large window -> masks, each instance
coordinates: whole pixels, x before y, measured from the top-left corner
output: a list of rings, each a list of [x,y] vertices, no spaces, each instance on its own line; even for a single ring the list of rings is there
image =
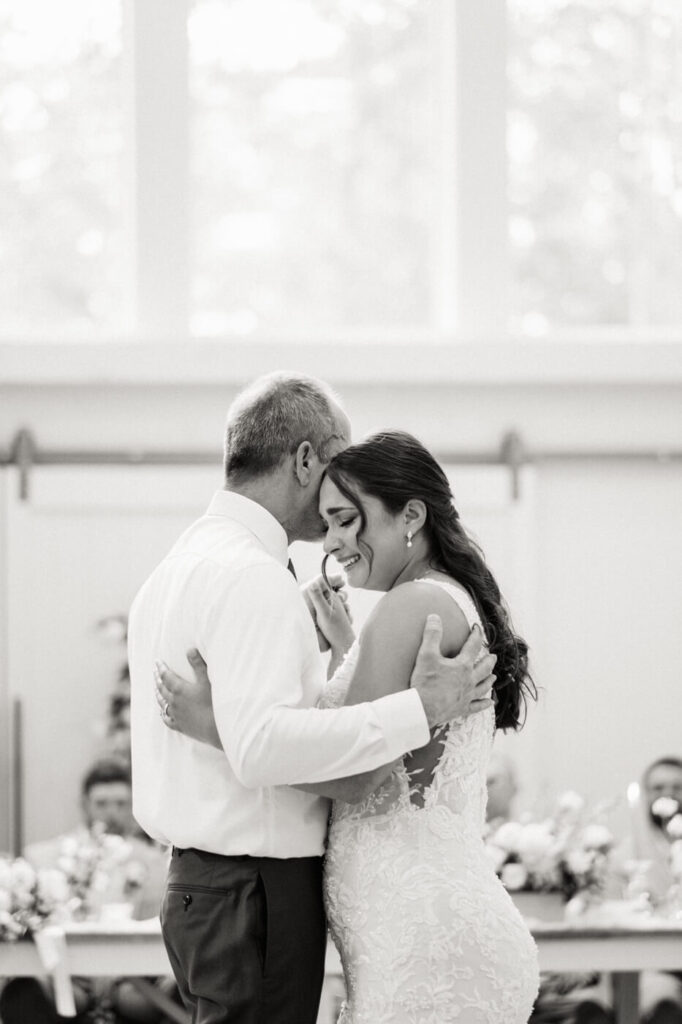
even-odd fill
[[[125,241],[122,184],[123,127],[121,77],[121,0],[0,0],[0,321],[4,335],[77,336],[122,330],[124,318],[125,286]]]
[[[508,0],[509,158],[510,249],[513,278],[511,311],[512,327],[525,334],[542,335],[557,327],[621,324],[635,326],[682,324],[682,3],[671,0]]]
[[[16,338],[260,338],[429,337],[441,340],[555,336],[568,329],[617,328],[621,336],[632,330],[682,326],[682,4],[675,0],[238,0],[0,0],[0,336]]]
[[[249,332],[277,328],[426,325],[429,316],[430,76],[429,3],[405,0],[347,0],[343,3],[295,0],[194,0],[189,21],[192,155],[191,196],[193,253],[191,319],[198,333]]]

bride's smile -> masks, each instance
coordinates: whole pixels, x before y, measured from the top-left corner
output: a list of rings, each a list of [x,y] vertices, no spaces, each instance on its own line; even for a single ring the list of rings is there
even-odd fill
[[[323,548],[327,554],[331,554],[343,569],[352,587],[386,592],[398,584],[414,578],[427,568],[426,541],[420,530],[422,525],[418,509],[412,508],[410,502],[399,514],[392,514],[378,498],[358,490],[359,508],[329,477],[325,477],[320,490],[319,509],[325,535]]]

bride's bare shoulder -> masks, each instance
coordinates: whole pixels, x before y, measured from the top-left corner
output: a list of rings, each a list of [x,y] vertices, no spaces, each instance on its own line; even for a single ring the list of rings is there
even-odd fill
[[[469,625],[463,612],[451,595],[442,587],[430,582],[417,580],[401,584],[384,594],[375,607],[362,632],[363,636],[390,643],[414,634],[420,638],[428,614],[439,614],[443,624],[443,653],[452,654],[459,650],[469,634]]]

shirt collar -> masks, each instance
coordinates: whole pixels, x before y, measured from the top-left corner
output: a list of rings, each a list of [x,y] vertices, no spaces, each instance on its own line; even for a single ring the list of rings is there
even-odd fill
[[[207,510],[207,515],[224,516],[240,523],[256,536],[266,550],[284,566],[288,564],[288,540],[285,530],[270,512],[258,503],[244,496],[231,491],[219,490],[214,495]]]

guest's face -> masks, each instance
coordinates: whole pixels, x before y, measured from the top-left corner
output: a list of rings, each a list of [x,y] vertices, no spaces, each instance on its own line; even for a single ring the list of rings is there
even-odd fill
[[[392,515],[377,498],[365,494],[357,487],[366,521],[363,529],[360,509],[343,494],[329,478],[325,477],[321,485],[319,512],[325,531],[324,550],[335,557],[345,570],[349,586],[385,592],[390,589],[404,567],[406,559],[405,527],[402,514]]]
[[[91,787],[83,799],[83,810],[87,825],[91,826],[96,823],[102,824],[108,833],[123,835],[130,834],[133,826],[132,809],[132,796],[130,786],[124,782],[111,782],[97,783]]]
[[[498,818],[508,819],[511,814],[512,804],[516,791],[516,785],[512,774],[505,764],[493,757],[489,764],[487,774],[487,797],[486,816],[489,821]]]
[[[682,808],[682,768],[671,764],[660,764],[651,769],[646,777],[645,786],[646,799],[650,809],[657,799],[664,797],[675,799]]]

